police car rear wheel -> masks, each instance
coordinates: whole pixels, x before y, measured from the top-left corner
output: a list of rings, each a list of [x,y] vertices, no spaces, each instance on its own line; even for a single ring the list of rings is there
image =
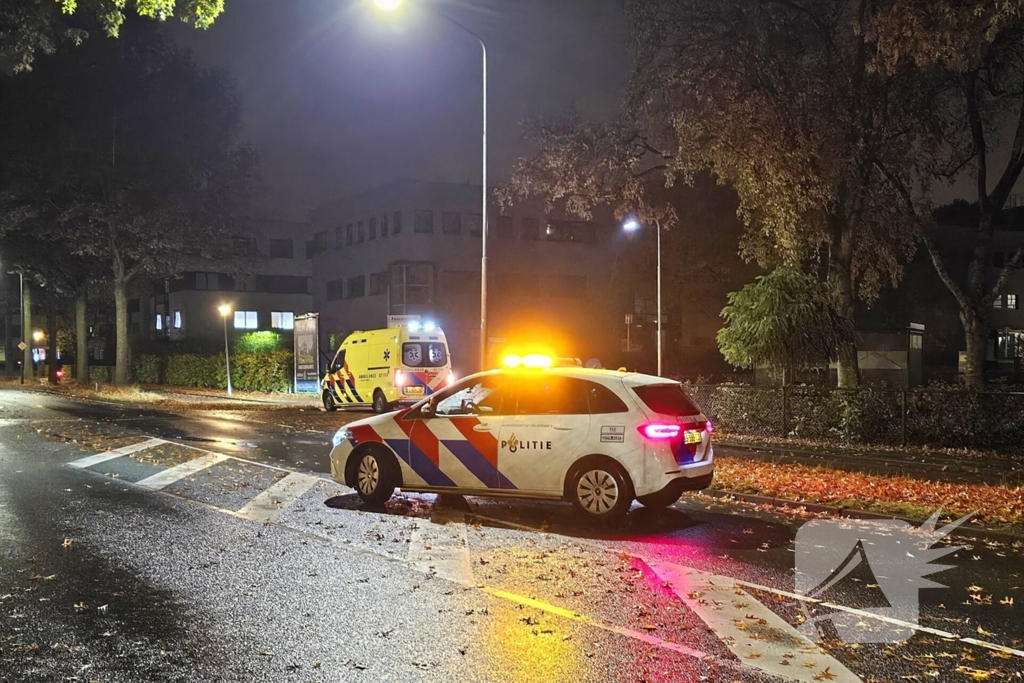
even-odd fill
[[[380,504],[391,498],[397,485],[395,478],[393,461],[375,449],[365,451],[357,457],[354,481],[356,490],[361,499],[368,503]]]
[[[373,411],[378,414],[388,412],[389,408],[389,405],[386,398],[383,393],[379,389],[375,391],[373,398]]]
[[[617,467],[601,464],[583,466],[576,474],[571,486],[573,506],[593,519],[616,519],[626,514],[632,502],[631,488],[625,476]]]
[[[330,392],[325,390],[322,395],[322,399],[325,411],[330,412],[334,412],[337,408],[334,399]]]

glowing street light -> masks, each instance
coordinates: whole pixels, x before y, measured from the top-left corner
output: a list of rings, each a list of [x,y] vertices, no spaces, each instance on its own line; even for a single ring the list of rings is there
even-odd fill
[[[224,330],[225,350],[227,385],[227,396],[232,396],[232,390],[230,366],[227,320],[232,311],[232,307],[228,304],[222,304],[217,308],[223,319]]]
[[[40,330],[35,330],[33,333],[33,340],[37,342],[41,342],[45,337],[45,333]]]
[[[661,273],[661,229],[660,222],[656,219],[654,220],[657,230],[657,336],[657,375],[662,376],[662,307],[661,282],[662,278]],[[622,226],[623,230],[629,233],[633,233],[640,229],[642,225],[637,219],[632,217],[625,220]]]
[[[483,39],[476,33],[438,10],[431,8],[435,14],[477,40],[482,50],[482,185],[481,236],[482,242],[481,261],[480,346],[479,344],[480,370],[486,369],[488,336],[487,327],[487,243],[488,238],[487,199],[488,195],[487,178],[487,50]],[[375,4],[383,10],[394,11],[402,4],[402,0],[374,0]]]

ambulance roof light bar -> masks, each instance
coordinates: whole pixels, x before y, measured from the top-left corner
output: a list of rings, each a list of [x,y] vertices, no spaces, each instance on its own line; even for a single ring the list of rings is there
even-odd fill
[[[417,332],[421,331],[430,332],[435,332],[438,328],[434,321],[421,322],[417,320],[412,320],[407,323],[407,329],[411,332]]]

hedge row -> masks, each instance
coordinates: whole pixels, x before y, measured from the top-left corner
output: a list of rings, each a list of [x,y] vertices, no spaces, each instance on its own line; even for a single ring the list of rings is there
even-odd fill
[[[226,388],[226,368],[223,354],[217,355],[177,354],[168,356],[142,355],[135,358],[134,379],[139,383],[201,388]],[[292,352],[278,351],[273,353],[244,354],[232,354],[231,359],[232,387],[240,390],[263,391],[286,391],[290,388],[293,363]]]

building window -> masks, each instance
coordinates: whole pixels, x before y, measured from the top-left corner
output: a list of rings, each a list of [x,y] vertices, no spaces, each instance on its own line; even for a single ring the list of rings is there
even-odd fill
[[[339,279],[335,280],[331,280],[326,282],[326,300],[331,301],[338,300],[343,298],[343,280]]]
[[[370,273],[369,286],[369,294],[370,296],[387,294],[388,276],[386,272]]]
[[[343,226],[340,225],[335,228],[336,248],[342,247],[343,243]]]
[[[346,224],[346,233],[345,242],[346,246],[351,246],[353,243],[353,224]]]
[[[219,274],[215,273],[196,273],[196,289],[201,290],[218,291],[220,286],[219,279]]]
[[[461,235],[461,217],[459,213],[455,212],[442,212],[442,233],[448,235]]]
[[[245,257],[254,256],[257,252],[256,242],[254,238],[241,236],[232,236],[232,247],[233,255],[239,257]]]
[[[433,265],[429,263],[400,263],[391,265],[389,280],[390,288],[390,304],[391,314],[397,315],[422,313],[434,303],[434,272]]]
[[[272,258],[293,258],[293,241],[289,239],[269,239],[269,256]]]
[[[271,312],[271,326],[273,329],[294,330],[294,312]]]
[[[357,242],[362,243],[365,241],[365,230],[363,221],[359,221],[357,224]]]
[[[392,234],[395,235],[400,234],[402,230],[402,211],[395,211],[393,215]]]
[[[550,220],[547,225],[545,231],[545,239],[550,241],[593,243],[597,241],[595,224],[587,222],[556,220]]]
[[[258,329],[258,316],[256,311],[234,311],[234,329]]]
[[[388,217],[386,213],[381,215],[380,222],[380,231],[381,237],[387,237],[388,231]]]
[[[1003,296],[997,296],[993,302],[993,308],[998,309],[1003,309]]]
[[[1006,294],[1006,309],[1017,310],[1018,306],[1017,294]]]
[[[522,239],[525,240],[536,241],[540,239],[539,224],[539,220],[532,218],[524,218],[522,221]]]
[[[182,329],[182,310],[175,310],[173,314],[173,328],[178,330]]]
[[[496,222],[497,236],[502,239],[515,239],[514,228],[514,219],[510,216],[498,216]]]
[[[314,245],[316,254],[317,253],[327,252],[327,231],[321,231],[314,234]]]
[[[414,212],[414,232],[424,234],[432,234],[434,231],[433,219],[434,220],[433,211],[418,210]]]
[[[376,239],[377,235],[377,220],[375,217],[368,220],[368,239],[372,240]]]
[[[482,214],[469,214],[468,231],[471,237],[482,237]]]
[[[348,278],[347,283],[347,298],[362,298],[365,294],[365,276],[357,276]]]
[[[157,313],[155,317],[155,328],[158,332],[163,330],[163,314]]]

